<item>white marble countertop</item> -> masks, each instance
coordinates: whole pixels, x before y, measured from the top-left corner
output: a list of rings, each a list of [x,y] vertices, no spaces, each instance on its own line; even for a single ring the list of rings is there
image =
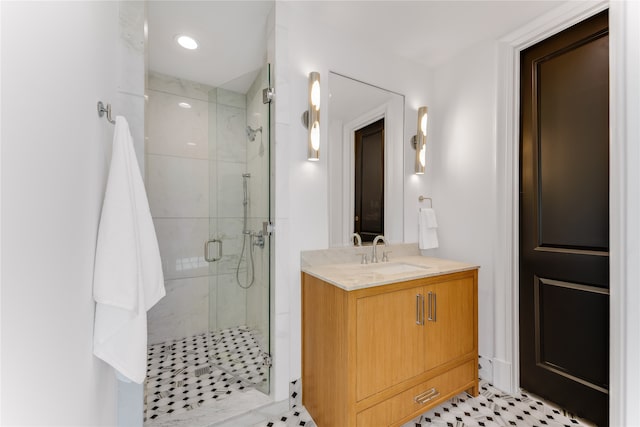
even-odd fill
[[[361,289],[404,281],[440,275],[476,269],[477,265],[456,261],[417,255],[394,257],[388,262],[381,262],[373,264],[347,263],[341,263],[310,265],[302,266],[302,271],[347,291]]]

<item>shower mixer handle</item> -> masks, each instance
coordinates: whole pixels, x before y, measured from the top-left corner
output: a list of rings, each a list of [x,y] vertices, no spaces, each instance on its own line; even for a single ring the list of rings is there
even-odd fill
[[[253,245],[262,248],[264,248],[265,242],[264,235],[262,231],[257,231],[259,232],[253,232],[252,231],[251,236],[253,243]]]
[[[217,261],[221,259],[223,255],[222,246],[222,241],[218,239],[211,239],[206,242],[204,246],[204,257],[207,262],[213,262]],[[216,243],[218,244],[218,248],[217,257],[215,256],[210,256],[210,252],[209,248],[211,243]]]

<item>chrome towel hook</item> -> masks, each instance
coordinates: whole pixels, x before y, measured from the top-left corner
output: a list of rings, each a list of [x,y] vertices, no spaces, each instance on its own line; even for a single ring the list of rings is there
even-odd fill
[[[111,112],[111,105],[107,103],[106,108],[102,101],[98,101],[97,106],[98,113],[99,117],[103,117],[106,112],[106,117],[109,122],[115,125],[116,121],[112,119]]]

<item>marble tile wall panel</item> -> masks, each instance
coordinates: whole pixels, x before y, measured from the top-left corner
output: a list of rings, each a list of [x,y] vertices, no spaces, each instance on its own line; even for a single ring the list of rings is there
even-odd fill
[[[254,218],[261,217],[265,218],[268,217],[269,209],[269,180],[267,179],[268,173],[267,159],[258,157],[248,162],[247,169],[252,177],[249,182],[248,191],[249,189],[249,216]]]
[[[247,290],[247,325],[260,331],[262,336],[267,337],[269,328],[270,291],[269,286],[269,259],[268,248],[269,244],[267,236],[264,248],[254,247],[255,275],[256,279],[253,286]],[[257,220],[254,220],[252,226],[254,229],[258,227]],[[265,347],[267,343],[262,343]]]
[[[218,106],[216,102],[217,97],[216,92],[217,94],[217,89],[212,89],[209,93],[208,123],[208,156],[210,160],[214,161],[218,158],[217,149],[217,144],[218,124],[217,126],[218,118]]]
[[[208,127],[209,117],[209,108],[216,109],[215,104],[211,104],[207,101],[198,100],[152,90],[148,90],[148,128],[146,152],[150,154],[160,154],[205,159],[209,158],[209,131]],[[190,108],[179,107],[180,102],[188,104]]]
[[[148,78],[148,89],[184,97],[205,101],[209,101],[210,97],[210,91],[215,88],[204,84],[182,79],[151,71]]]
[[[249,104],[251,99],[258,97],[262,103],[262,90],[267,87],[267,75],[268,73],[267,66],[263,66],[259,71],[256,77],[247,91],[246,94],[247,103]]]
[[[217,305],[215,310],[215,314],[217,319],[217,328],[227,328],[245,324],[246,320],[246,291],[239,286],[236,281],[235,273],[233,274],[217,274]]]
[[[245,237],[242,233],[243,222],[241,218],[211,218],[211,232],[214,237],[222,241],[223,252],[222,259],[214,263],[218,274],[235,274],[242,249],[243,241]],[[243,260],[240,267],[241,271],[246,271],[246,260]],[[249,246],[247,236],[247,247]]]
[[[246,162],[247,144],[246,123],[246,110],[243,108],[218,104],[217,109],[217,120],[216,129],[217,135],[216,139],[217,155],[217,159],[229,162]]]
[[[206,276],[193,278],[172,280],[165,281],[166,296],[148,312],[148,336],[149,344],[153,344],[203,333],[207,331],[210,299],[208,298],[209,290],[209,278]]]
[[[236,107],[240,109],[246,109],[246,96],[240,93],[235,92],[231,91],[221,88],[217,88],[217,100],[216,102],[220,105],[224,105],[229,106]]]
[[[208,323],[209,331],[215,331],[219,329],[216,314],[218,302],[218,293],[217,288],[218,286],[217,273],[208,276],[208,296],[209,310],[207,314],[207,319]]]
[[[118,3],[119,25],[120,33],[118,51],[118,66],[116,67],[118,74],[117,82],[119,92],[142,96],[144,95],[144,87],[145,65],[144,59],[145,47],[145,34],[144,30],[146,14],[144,2],[140,1],[121,1]]]
[[[252,161],[256,156],[264,157],[268,156],[267,144],[268,142],[268,133],[269,104],[263,104],[262,99],[262,90],[266,85],[266,67],[259,74],[247,94],[247,123],[254,129],[262,127],[263,131],[256,135],[256,140],[252,142],[248,141],[247,154],[247,161]]]
[[[209,161],[205,160],[148,154],[147,159],[147,190],[152,215],[157,218],[207,218],[209,214]]]
[[[214,215],[220,218],[243,218],[243,179],[242,175],[246,172],[246,164],[242,162],[237,162],[217,161],[217,188],[215,194],[217,201],[217,213]],[[251,181],[256,180],[261,178],[251,176],[248,180],[248,185],[251,185]]]
[[[207,276],[209,272],[209,264],[204,259],[204,243],[209,235],[209,218],[154,218],[154,223],[158,239],[165,280],[202,276]]]

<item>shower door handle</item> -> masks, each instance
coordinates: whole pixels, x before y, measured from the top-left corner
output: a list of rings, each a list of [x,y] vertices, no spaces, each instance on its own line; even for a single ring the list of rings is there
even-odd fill
[[[213,262],[217,261],[221,259],[223,255],[222,246],[222,241],[218,239],[211,239],[213,240],[209,240],[205,243],[204,250],[204,257],[207,262]],[[210,256],[210,252],[209,248],[211,243],[217,243],[218,247],[217,256]]]

